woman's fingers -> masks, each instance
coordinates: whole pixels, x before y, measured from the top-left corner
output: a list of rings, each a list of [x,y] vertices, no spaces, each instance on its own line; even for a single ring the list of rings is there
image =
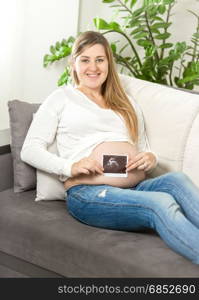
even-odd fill
[[[129,163],[127,165],[127,171],[133,170],[133,169],[137,168],[139,170],[144,170],[146,171],[150,169],[151,167],[150,157],[147,152],[142,152],[137,155],[136,155],[134,159],[129,160]]]
[[[103,174],[103,168],[102,168],[98,166],[97,165],[95,169],[96,173],[101,174]]]
[[[139,168],[145,164],[145,163],[144,159],[140,159],[136,161],[131,162],[133,163],[128,164],[127,168],[127,172],[128,171],[132,170],[136,168]]]
[[[86,175],[90,174],[89,170],[85,168],[79,168],[78,173],[79,174],[86,174]]]
[[[103,174],[103,169],[99,162],[95,160],[87,158],[83,158],[78,162],[73,164],[72,169],[72,175],[75,176],[79,174],[84,174],[88,175],[93,173],[93,174],[97,173],[99,174]]]
[[[86,164],[86,168],[91,172],[93,173],[97,173],[101,174],[103,173],[103,169],[101,165],[100,165],[98,161],[89,159]]]
[[[139,170],[145,170],[145,172],[148,167],[150,165],[145,162],[143,162],[136,168]]]

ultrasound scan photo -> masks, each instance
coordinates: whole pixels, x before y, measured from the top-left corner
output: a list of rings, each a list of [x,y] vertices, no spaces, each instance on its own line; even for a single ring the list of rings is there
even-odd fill
[[[104,176],[119,177],[127,177],[126,165],[127,165],[128,160],[128,156],[126,155],[103,155],[103,160]]]

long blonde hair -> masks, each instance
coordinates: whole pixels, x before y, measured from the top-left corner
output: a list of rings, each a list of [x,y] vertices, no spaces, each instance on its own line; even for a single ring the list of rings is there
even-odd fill
[[[102,85],[101,92],[104,98],[106,106],[111,109],[121,114],[124,119],[128,132],[130,139],[134,142],[136,142],[138,138],[138,124],[137,117],[135,111],[126,94],[122,86],[118,75],[116,69],[112,52],[110,45],[106,39],[101,33],[93,31],[87,31],[79,35],[75,42],[73,46],[72,52],[71,59],[74,60],[88,47],[92,46],[96,44],[100,44],[104,47],[105,51],[108,61],[108,73],[107,77],[105,81]],[[73,67],[71,72],[72,78],[76,85],[80,83],[76,72]]]

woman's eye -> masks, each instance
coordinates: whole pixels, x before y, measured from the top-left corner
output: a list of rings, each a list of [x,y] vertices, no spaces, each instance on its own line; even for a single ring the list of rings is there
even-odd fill
[[[103,62],[105,60],[101,59],[97,59],[97,62]]]
[[[101,63],[105,60],[100,58],[98,59],[96,59],[97,64],[98,63]],[[81,62],[84,63],[89,63],[89,60],[87,59],[82,59]]]

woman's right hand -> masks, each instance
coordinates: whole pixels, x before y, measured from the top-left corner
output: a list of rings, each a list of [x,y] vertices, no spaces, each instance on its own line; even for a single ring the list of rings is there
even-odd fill
[[[72,164],[71,173],[72,177],[79,176],[77,175],[84,174],[89,175],[97,173],[98,174],[103,174],[103,168],[100,163],[96,160],[86,157],[77,162]]]

